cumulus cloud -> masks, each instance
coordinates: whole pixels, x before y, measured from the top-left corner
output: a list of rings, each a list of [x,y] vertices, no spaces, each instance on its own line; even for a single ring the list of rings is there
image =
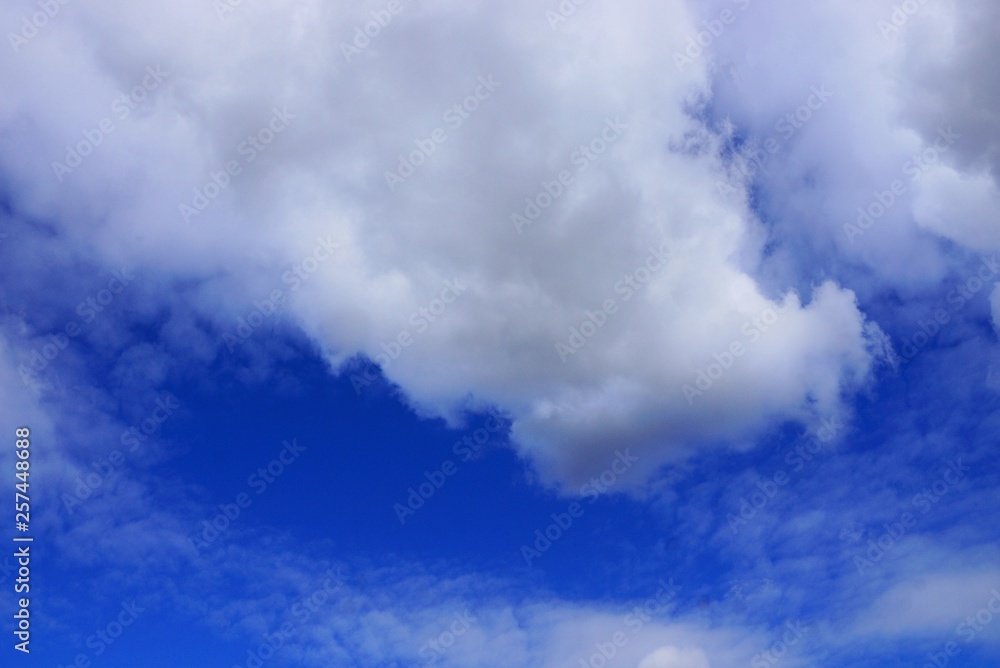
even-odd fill
[[[67,267],[141,267],[132,317],[98,319],[86,338],[115,353],[109,372],[123,393],[137,395],[185,357],[208,360],[278,308],[317,345],[336,373],[370,384],[356,358],[370,357],[417,411],[457,420],[465,408],[495,404],[512,416],[512,440],[546,480],[573,488],[629,451],[636,459],[627,482],[638,483],[691,452],[762,433],[780,419],[809,422],[843,412],[843,398],[866,386],[880,361],[898,362],[881,325],[863,311],[872,292],[906,296],[935,289],[969,254],[997,252],[998,97],[995,51],[1000,9],[987,1],[921,3],[917,14],[894,18],[894,3],[635,2],[627,7],[589,2],[558,20],[535,2],[409,1],[379,29],[364,28],[385,6],[374,0],[336,9],[315,0],[237,6],[221,15],[209,2],[134,5],[112,0],[98,7],[74,2],[0,61],[0,179],[5,190],[2,216],[22,263],[43,259]],[[456,665],[491,665],[500,654],[523,666],[575,662],[622,628],[622,616],[597,605],[488,599],[436,576],[407,579],[409,597],[352,585],[297,651],[318,666],[358,656],[370,661],[417,660],[422,643],[468,605],[480,623],[448,659]],[[51,476],[46,508],[87,469],[83,462],[124,428],[89,404],[75,345],[60,355],[69,382],[24,387],[17,367],[30,351],[3,344],[0,376],[6,430],[24,419],[58,447],[38,457],[39,470]],[[203,516],[184,487],[164,497],[143,483],[141,468],[100,489],[60,540],[71,560],[96,559],[78,546],[95,545],[123,568],[187,550],[183,528]],[[943,631],[996,581],[951,573],[863,594],[876,600],[851,634]],[[651,623],[619,656],[639,667],[735,665],[767,647],[767,639],[679,616]],[[38,350],[49,342],[45,324],[9,318],[6,330]],[[685,51],[725,9],[734,17],[698,54]],[[37,5],[27,1],[0,6],[2,23],[17,26]],[[265,556],[234,551],[219,562],[275,565]],[[285,573],[302,594],[317,563]],[[35,272],[27,292],[64,297]],[[278,619],[283,605],[261,610],[249,594],[241,609]],[[699,508],[683,510],[712,526],[710,495]],[[158,331],[159,341],[137,343],[129,328]],[[989,300],[1000,330],[1000,286]],[[41,395],[65,408],[50,420]],[[800,552],[815,550],[813,534],[802,532]],[[759,559],[770,578],[776,562],[768,553]],[[427,591],[449,590],[426,605]]]
[[[711,96],[709,60],[674,68],[673,49],[698,30],[686,4],[676,0],[617,9],[588,5],[555,26],[530,2],[470,8],[446,1],[405,6],[374,38],[352,42],[376,5],[342,17],[313,2],[215,16],[211,7],[188,3],[140,16],[126,5],[97,9],[69,6],[2,71],[12,83],[47,72],[48,86],[16,85],[1,111],[5,126],[22,129],[2,146],[4,174],[17,184],[14,206],[21,215],[47,219],[66,243],[105,263],[138,263],[166,277],[198,281],[197,302],[225,327],[279,290],[292,317],[325,349],[336,369],[359,353],[374,358],[421,412],[451,416],[472,402],[496,404],[513,415],[515,439],[548,480],[575,483],[607,466],[621,447],[638,452],[637,479],[695,446],[754,430],[773,418],[805,419],[838,410],[840,396],[861,384],[871,369],[864,319],[851,292],[832,283],[764,289],[755,278],[763,238],[742,177],[726,155],[727,135],[708,127],[700,110]],[[747,348],[732,364],[725,362],[734,343]],[[776,323],[760,325],[779,305],[786,309]],[[334,258],[316,249],[325,242],[338,248]],[[144,24],[152,38],[131,37]]]
[[[754,2],[711,46],[717,73],[715,99],[719,107],[747,132],[752,143],[750,170],[769,196],[763,206],[771,222],[775,276],[808,278],[817,266],[866,293],[931,290],[963,263],[962,252],[995,250],[999,241],[994,214],[997,198],[995,73],[986,64],[992,51],[996,9],[990,2],[962,3],[947,1],[920,4],[916,11],[902,12],[899,2],[815,3],[790,7]],[[702,13],[709,18],[728,2],[705,5]],[[829,91],[823,104],[812,92],[817,86]],[[790,63],[787,53],[809,54]],[[837,261],[831,261],[830,247],[837,248]],[[958,248],[940,242],[945,239],[958,243]]]
[[[447,1],[405,8],[372,38],[356,38],[376,5],[342,17],[312,3],[217,15],[191,3],[152,17],[69,6],[2,71],[14,84],[45,70],[50,86],[17,85],[0,112],[12,132],[0,147],[17,214],[47,220],[64,240],[96,262],[141,264],[167,280],[194,280],[196,303],[225,330],[278,293],[285,311],[319,344],[336,370],[352,374],[358,353],[373,359],[420,412],[454,417],[471,405],[496,404],[512,415],[514,440],[547,480],[575,485],[609,465],[621,447],[638,454],[635,481],[704,444],[751,434],[776,419],[810,420],[839,411],[841,398],[864,384],[886,346],[840,278],[810,276],[804,265],[829,244],[874,270],[882,285],[931,285],[954,263],[939,238],[982,252],[1000,245],[992,215],[998,199],[987,142],[993,117],[970,119],[922,89],[938,79],[989,78],[973,53],[935,74],[933,61],[911,57],[937,20],[954,27],[921,47],[948,54],[975,25],[957,17],[951,4],[924,8],[888,37],[879,28],[887,7],[737,5],[734,21],[703,55],[678,65],[676,55],[721,3],[695,12],[678,1],[635,5],[626,12],[591,5],[556,23],[528,2],[463,10]],[[748,190],[757,181],[782,205],[763,222]],[[154,38],[111,43],[103,35],[123,33],[125,23],[147,23]],[[708,103],[731,112],[735,126],[709,122]],[[783,55],[799,47],[816,56],[791,66]],[[784,29],[765,48],[755,37],[776,24]],[[809,38],[797,25],[825,25],[818,39]]]

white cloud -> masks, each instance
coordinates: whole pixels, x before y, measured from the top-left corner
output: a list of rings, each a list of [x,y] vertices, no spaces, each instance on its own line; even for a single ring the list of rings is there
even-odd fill
[[[675,647],[664,647],[649,655],[639,664],[638,668],[711,668],[705,653],[697,649],[679,649]]]
[[[791,7],[754,3],[714,46],[720,73],[715,102],[762,142],[770,136],[779,142],[759,173],[773,221],[772,241],[781,248],[773,270],[778,276],[807,275],[814,263],[865,267],[859,285],[870,291],[932,289],[950,272],[960,268],[964,259],[939,241],[948,238],[972,251],[995,250],[1000,242],[995,221],[997,145],[996,74],[987,64],[996,29],[996,7],[990,2],[956,3],[950,0],[920,4],[919,12],[894,17],[901,27],[884,35],[879,22],[890,21],[900,4],[889,1],[866,3],[810,3]],[[790,129],[786,116],[800,108],[816,85],[825,86],[833,95],[822,107],[798,118]],[[836,248],[837,262],[830,263],[831,247]],[[859,235],[849,227],[867,226]],[[868,220],[861,212],[875,212]],[[788,53],[803,55],[789,60]]]
[[[934,572],[914,576],[882,593],[859,618],[856,627],[858,634],[913,635],[931,632],[946,632],[954,629],[964,619],[976,613],[995,597],[996,588],[1000,585],[1000,574],[995,570],[970,570],[955,572]],[[996,632],[991,630],[990,635],[996,637]]]
[[[452,415],[468,401],[496,403],[514,415],[514,438],[548,480],[573,484],[610,465],[617,449],[636,453],[635,481],[704,444],[748,436],[782,418],[805,420],[840,411],[842,395],[865,385],[876,359],[889,355],[885,336],[860,310],[854,291],[812,271],[811,260],[823,254],[867,266],[875,290],[936,286],[955,261],[941,238],[983,253],[997,248],[998,71],[993,65],[999,10],[989,3],[930,2],[888,41],[877,28],[893,3],[750,4],[704,56],[678,72],[673,53],[703,28],[695,9],[719,14],[683,1],[586,4],[553,30],[538,3],[414,2],[348,63],[341,47],[381,4],[370,1],[347,15],[316,0],[241,6],[221,21],[209,3],[69,5],[15,57],[0,60],[0,168],[15,212],[90,262],[144,267],[151,302],[158,284],[196,286],[186,296],[224,332],[278,289],[286,311],[338,366],[358,351],[377,358],[406,337],[384,371],[423,412]],[[591,638],[609,638],[621,628],[621,616],[600,607],[556,602],[514,605],[498,599],[478,609],[483,621],[449,659],[457,665],[490,665],[500,655],[517,665],[559,665],[592,651]],[[358,641],[350,650],[371,658],[413,658],[429,634],[476,597],[460,590],[428,607],[420,595],[404,600],[353,591],[346,608],[313,630],[304,652],[318,666],[344,655],[330,628]],[[125,563],[186,549],[183,527],[198,508],[156,512],[152,493],[129,475],[93,499],[61,541],[91,545]],[[734,665],[766,647],[766,639],[681,618],[650,625],[620,656],[644,667]],[[890,633],[946,628],[958,613],[976,608],[985,579],[951,576],[897,586],[877,601],[865,625]],[[758,221],[740,169],[749,155],[719,156],[733,144],[735,128],[758,139],[781,138],[760,177],[775,215]],[[26,420],[44,434],[52,423],[9,365],[0,365],[6,423]],[[81,457],[118,432],[88,408],[68,417]],[[212,356],[192,316],[174,314],[162,337],[199,359]],[[848,239],[843,229],[899,179],[906,188],[861,238]],[[52,170],[107,117],[115,126],[70,174]],[[434,136],[446,137],[411,175],[389,189],[385,173]],[[167,74],[125,119],[115,101],[159,65]],[[164,352],[136,347],[121,355],[119,373],[165,369]],[[825,86],[834,94],[787,138],[779,124]],[[929,150],[949,125],[962,137],[914,176],[914,156]],[[82,471],[59,452],[39,464],[60,475],[62,488]],[[228,179],[204,210],[185,221],[178,207],[195,203]],[[338,243],[336,255],[307,269],[319,239]],[[707,102],[732,119],[726,130],[707,128]],[[1,21],[15,26],[31,3],[0,6]],[[511,214],[530,215],[527,199],[545,211],[519,230]],[[277,108],[288,110],[288,126],[265,135]],[[591,159],[574,152],[600,137],[604,148]],[[273,137],[266,148],[247,150],[250,135]],[[410,582],[438,591],[441,577]],[[109,551],[118,535],[127,535],[129,548]],[[999,287],[990,299],[1000,329]],[[718,76],[736,66],[738,86]],[[461,113],[447,110],[481,92]],[[487,95],[481,77],[500,82]],[[240,173],[220,176],[234,160]],[[573,182],[555,186],[565,169]]]
[[[202,279],[202,305],[228,329],[249,304],[282,289],[291,314],[337,363],[359,351],[375,357],[402,335],[411,343],[384,371],[422,411],[450,415],[468,399],[499,404],[515,417],[514,435],[547,479],[575,483],[607,466],[617,448],[632,447],[642,456],[637,478],[698,444],[755,430],[777,416],[808,420],[815,410],[830,412],[869,372],[864,320],[850,293],[829,282],[797,298],[760,288],[748,268],[758,265],[761,233],[742,188],[718,155],[724,138],[711,133],[690,112],[709,94],[707,58],[678,72],[672,50],[699,29],[682,2],[676,1],[617,8],[589,4],[553,30],[537,5],[523,2],[460,11],[452,1],[406,8],[359,56],[347,63],[339,46],[366,17],[339,17],[314,2],[265,9],[242,7],[220,21],[207,5],[173,5],[169,16],[136,14],[130,6],[70,7],[2,73],[8,80],[42,77],[49,85],[18,85],[1,112],[7,126],[35,128],[4,149],[20,211],[50,220],[76,247],[107,262],[140,264],[168,276]],[[114,98],[143,80],[146,66],[161,66],[164,79],[127,119],[112,118],[116,129],[59,183],[51,165],[111,113]],[[342,246],[336,261],[323,263],[294,294],[281,275],[328,235]],[[750,348],[698,401],[689,403],[681,389],[737,341]],[[554,183],[565,169],[572,181],[520,235],[511,220]],[[444,137],[420,166],[391,192],[384,174],[433,137]],[[555,344],[564,343],[610,300],[615,311],[578,352],[560,355]],[[778,325],[752,342],[743,325],[784,300],[790,309]],[[450,280],[468,287],[439,314],[435,300]],[[280,132],[264,133],[276,106],[292,116]],[[650,254],[668,241],[678,250],[664,268]],[[109,41],[106,34],[133,34],[143,24],[149,37]],[[210,203],[186,223],[178,208]],[[246,148],[251,135],[274,139],[261,150]],[[735,195],[719,193],[722,180],[734,180]],[[583,158],[579,147],[592,143],[594,155]]]
[[[690,668],[746,664],[768,640],[764,634],[724,624],[711,624],[694,616],[659,614],[643,617],[631,611],[635,603],[611,607],[535,596],[512,596],[514,584],[480,575],[450,577],[412,566],[369,569],[357,574],[344,567],[344,586],[302,624],[288,613],[300,598],[316,588],[324,567],[300,561],[291,566],[281,563],[285,555],[240,551],[241,563],[253,564],[240,575],[249,584],[244,598],[231,599],[226,611],[212,617],[214,624],[231,631],[237,630],[253,649],[285,621],[292,621],[296,631],[283,645],[281,657],[302,665],[378,664],[405,663],[484,667],[497,665],[499,656],[505,665],[576,666],[582,662],[597,665],[611,657],[607,665],[672,666]],[[226,564],[203,563],[204,581],[184,607],[200,610],[202,597],[211,595],[217,585],[212,579],[221,571],[229,573],[237,555],[229,552]],[[255,595],[256,579],[281,583],[269,586],[267,601]]]
[[[896,39],[885,40],[876,27],[886,8],[749,5],[703,57],[678,71],[672,55],[702,28],[683,1],[635,4],[627,12],[589,4],[553,30],[540,8],[527,2],[467,11],[450,2],[407,7],[350,63],[340,50],[366,13],[344,18],[312,2],[266,9],[242,7],[221,21],[209,7],[179,4],[166,16],[137,16],[131,8],[69,7],[1,72],[11,82],[42,79],[49,85],[18,85],[0,112],[6,126],[25,129],[1,147],[19,212],[48,220],[82,253],[104,262],[143,265],[165,277],[202,280],[196,302],[226,330],[275,289],[283,291],[286,310],[320,345],[336,366],[359,351],[376,358],[417,408],[430,414],[453,415],[469,401],[498,404],[514,417],[514,438],[547,480],[576,484],[607,466],[619,448],[630,447],[640,456],[633,481],[703,444],[745,436],[779,419],[838,412],[841,397],[865,383],[880,336],[859,310],[853,293],[827,279],[804,281],[801,266],[813,249],[835,246],[848,257],[870,264],[882,281],[931,285],[951,262],[920,228],[982,251],[1000,243],[991,215],[998,194],[981,155],[970,153],[993,121],[929,112],[932,96],[918,94],[934,67],[930,61],[910,62],[912,35],[924,35],[940,12],[955,32],[936,34],[927,47],[945,54],[975,26],[927,6]],[[748,206],[744,179],[719,155],[729,138],[708,130],[694,111],[710,96],[754,134],[782,139],[763,180],[784,211],[765,229]],[[116,128],[60,183],[51,165],[110,115]],[[863,236],[849,241],[843,227],[897,179],[907,188]],[[962,137],[912,182],[906,165],[953,120]],[[167,74],[127,118],[115,116],[114,99],[144,80],[150,66]],[[294,284],[284,271],[308,258],[319,238],[337,242],[339,253]],[[827,88],[833,94],[787,139],[777,123]],[[430,140],[435,151],[390,191],[385,174]],[[277,107],[291,117],[265,148],[248,150],[248,137],[265,131]],[[696,384],[736,343],[747,351],[706,388]],[[124,33],[125,22],[147,24],[149,39],[110,43],[102,35]],[[186,224],[178,205],[194,206],[220,179],[229,184]],[[742,87],[710,82],[714,65],[738,67]],[[789,308],[767,331],[750,324],[780,303]],[[534,221],[518,230],[510,219],[552,199]],[[963,59],[950,75],[991,76]],[[450,282],[462,286],[452,304],[436,302]],[[573,152],[591,141],[603,152],[590,159]],[[777,236],[783,250],[765,260],[763,247]],[[790,63],[785,54],[799,47],[813,55]],[[665,244],[675,252],[665,265],[655,256]],[[807,173],[821,187],[795,188]],[[232,160],[240,173],[220,177]]]
[[[996,222],[996,212],[1000,207],[1000,193],[992,176],[987,173],[977,174],[962,173],[950,168],[936,165],[925,173],[913,206],[914,217],[918,225],[983,254],[1000,249],[1000,226]]]

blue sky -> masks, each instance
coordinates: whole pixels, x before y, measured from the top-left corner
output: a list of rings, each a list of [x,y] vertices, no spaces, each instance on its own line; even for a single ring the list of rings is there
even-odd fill
[[[279,2],[264,6],[226,1],[143,5],[9,2],[0,11],[9,47],[0,65],[0,429],[0,469],[14,501],[17,428],[31,428],[30,532],[18,532],[10,503],[8,537],[31,535],[30,592],[17,593],[17,542],[0,554],[5,666],[482,666],[684,668],[996,666],[1000,658],[1000,538],[995,448],[1000,430],[1000,189],[1000,102],[995,68],[997,11],[989,1],[817,2],[795,6],[752,0],[603,3]],[[15,613],[30,595],[30,654],[15,649]]]

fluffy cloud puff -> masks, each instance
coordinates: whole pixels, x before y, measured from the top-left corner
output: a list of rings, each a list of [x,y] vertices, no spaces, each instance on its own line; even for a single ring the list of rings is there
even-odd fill
[[[289,312],[341,371],[358,352],[375,359],[419,411],[451,417],[470,404],[497,404],[514,417],[513,437],[547,480],[576,484],[607,467],[627,447],[640,459],[629,475],[639,480],[697,445],[750,433],[776,418],[808,419],[838,411],[841,396],[865,382],[873,363],[867,325],[852,292],[830,281],[762,286],[758,279],[767,234],[749,204],[748,181],[730,132],[706,125],[711,60],[706,56],[678,68],[673,53],[700,29],[684,2],[642,2],[627,9],[588,4],[561,22],[533,3],[461,5],[446,0],[403,6],[389,21],[376,2],[342,16],[313,1],[236,9],[221,16],[202,2],[137,9],[123,2],[97,8],[70,5],[1,66],[12,91],[0,110],[6,133],[0,158],[19,215],[47,221],[63,242],[102,262],[140,264],[168,279],[195,280],[198,304],[225,330],[278,291]],[[26,5],[2,9],[5,23],[17,24]]]

